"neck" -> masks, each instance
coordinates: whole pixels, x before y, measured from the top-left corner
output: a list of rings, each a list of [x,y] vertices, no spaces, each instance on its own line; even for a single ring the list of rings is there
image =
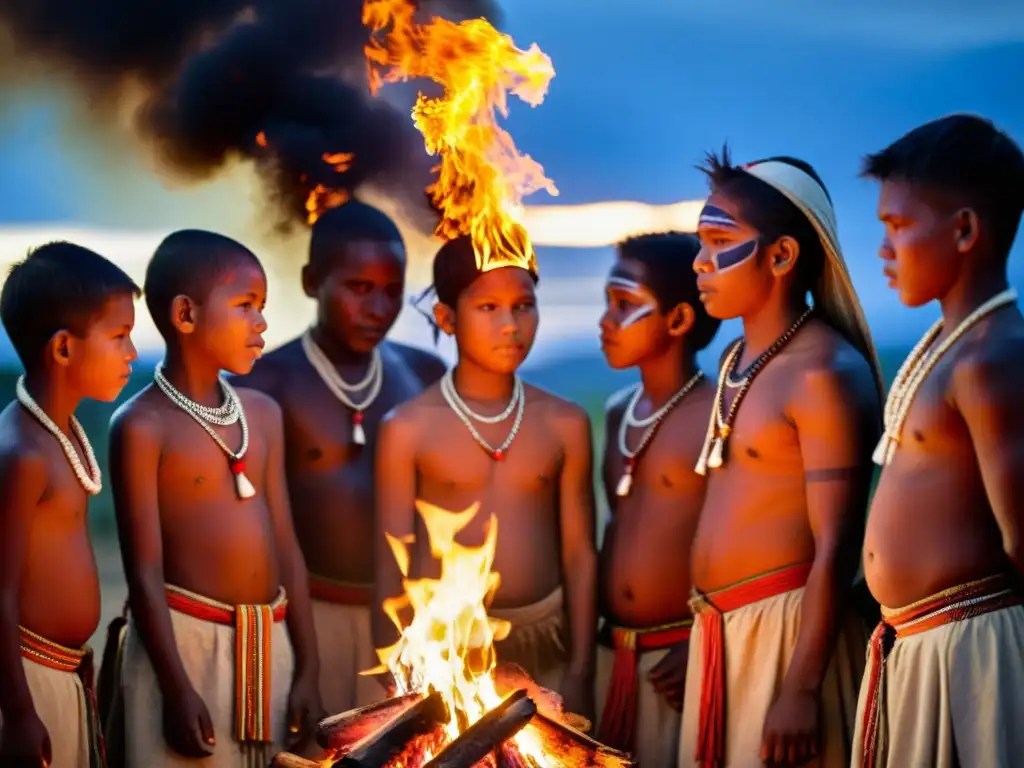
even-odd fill
[[[48,417],[64,432],[70,435],[70,421],[81,399],[80,395],[72,390],[60,377],[48,377],[44,371],[38,371],[34,373],[26,373],[25,382],[26,389],[32,398]]]
[[[461,398],[484,402],[498,402],[507,403],[512,395],[515,379],[515,373],[497,373],[486,370],[467,360],[460,359],[453,372],[455,387]]]
[[[313,341],[331,362],[339,366],[368,364],[371,358],[372,352],[366,353],[353,351],[340,341],[335,338],[320,322],[311,329],[310,334]]]
[[[754,359],[773,345],[796,321],[807,309],[805,298],[788,295],[782,297],[774,295],[756,311],[742,317],[745,343],[742,364]]]
[[[1000,272],[995,274],[965,274],[940,301],[943,319],[943,333],[949,333],[982,304],[1009,287],[1005,273]]]
[[[218,367],[199,360],[180,349],[168,346],[162,369],[164,377],[180,392],[195,403],[209,407],[219,407],[225,400],[219,384],[220,371]]]
[[[696,361],[693,355],[686,352],[682,344],[677,344],[669,351],[661,356],[643,361],[639,366],[643,389],[650,401],[652,407],[656,409],[665,403],[685,385],[696,372]]]

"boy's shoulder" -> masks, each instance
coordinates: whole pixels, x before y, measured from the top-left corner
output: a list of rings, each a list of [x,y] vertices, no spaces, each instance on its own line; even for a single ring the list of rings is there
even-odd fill
[[[110,420],[110,432],[112,438],[128,434],[144,434],[158,440],[162,434],[163,421],[166,416],[169,406],[173,407],[166,397],[151,381],[116,409]]]
[[[447,404],[442,394],[439,382],[434,382],[417,395],[395,406],[383,417],[382,425],[386,425],[388,429],[410,429],[419,424],[426,423],[437,415],[439,407],[447,408]]]
[[[280,420],[282,416],[282,410],[279,404],[272,396],[261,390],[245,385],[232,387],[238,396],[245,413],[250,419],[254,417],[262,419]]]
[[[262,356],[255,364],[251,372],[243,376],[229,376],[228,380],[237,388],[241,387],[260,390],[272,394],[278,394],[288,386],[294,372],[302,369],[298,367],[306,360],[300,337],[296,337]]]
[[[47,451],[43,444],[43,440],[52,440],[41,425],[38,430],[26,428],[32,417],[24,412],[20,404],[15,400],[8,404],[0,414],[0,482],[17,479],[19,483],[30,485],[45,482],[48,475],[53,455],[52,451]]]
[[[425,385],[430,385],[439,380],[447,370],[448,366],[444,359],[435,353],[425,349],[388,339],[384,339],[380,345],[382,361],[386,365],[390,362],[397,362],[406,366],[419,377]]]
[[[590,417],[586,409],[580,404],[540,387],[524,382],[527,405],[533,405],[538,408],[542,417],[556,427],[566,427],[570,429],[578,429],[582,427],[590,430]]]

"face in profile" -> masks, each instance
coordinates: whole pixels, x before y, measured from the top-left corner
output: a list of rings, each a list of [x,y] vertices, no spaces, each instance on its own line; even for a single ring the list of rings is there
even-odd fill
[[[309,266],[304,273],[306,293],[317,300],[320,322],[337,342],[357,353],[369,352],[381,342],[390,330],[401,311],[404,294],[406,261],[404,247],[401,242],[359,241],[345,244],[328,271],[322,276],[315,275]]]
[[[460,357],[471,360],[482,368],[497,373],[513,373],[524,362],[534,343],[539,323],[534,281],[526,270],[516,267],[502,267],[485,272],[460,294],[454,313],[443,305],[438,305],[438,318],[444,331],[455,336]]]
[[[774,278],[771,272],[765,265],[767,261],[760,232],[742,219],[736,202],[719,193],[714,193],[707,201],[699,219],[698,233],[701,243],[701,249],[694,261],[693,267],[698,276],[697,281],[700,299],[709,315],[722,320],[742,317],[757,309],[771,290]]]
[[[666,316],[660,311],[658,299],[648,285],[647,271],[644,265],[636,260],[620,257],[610,272],[605,288],[606,308],[599,322],[601,346],[608,363],[613,369],[625,369],[635,366],[664,347],[669,340]]]
[[[940,201],[914,185],[898,181],[884,181],[881,186],[877,216],[886,228],[879,254],[884,263],[883,272],[890,287],[897,291],[901,302],[907,306],[916,307],[945,296],[958,278],[964,257],[958,247],[957,215],[948,208],[940,205]]]
[[[66,341],[68,352],[66,359],[68,378],[72,385],[83,397],[104,402],[115,401],[128,381],[132,371],[131,364],[139,357],[130,336],[135,320],[134,296],[127,292],[109,297],[99,313],[89,324],[83,337],[70,335]]]
[[[194,308],[195,318],[193,329],[194,341],[219,368],[241,376],[250,372],[255,362],[262,354],[264,343],[262,336],[268,326],[262,313],[265,306],[267,287],[265,274],[259,265],[249,260],[240,260],[238,264],[218,281],[205,299]]]

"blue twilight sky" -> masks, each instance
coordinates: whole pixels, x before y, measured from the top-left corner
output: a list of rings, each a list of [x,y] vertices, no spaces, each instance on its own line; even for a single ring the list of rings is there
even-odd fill
[[[952,111],[978,111],[1024,142],[1024,3],[1019,0],[932,1],[892,0],[637,0],[506,0],[506,27],[522,48],[534,41],[552,58],[557,73],[545,103],[536,109],[513,103],[509,127],[519,146],[540,161],[559,187],[563,203],[629,198],[659,203],[703,196],[705,186],[693,166],[704,152],[729,141],[740,161],[775,154],[794,154],[814,163],[828,185],[837,208],[843,247],[880,345],[910,341],[936,316],[934,308],[912,314],[900,308],[882,280],[875,254],[881,230],[874,217],[875,187],[856,177],[860,156],[881,147],[915,125]],[[125,206],[115,201],[123,176],[114,182],[97,175],[103,166],[87,140],[76,141],[59,91],[6,99],[0,111],[0,224],[61,222],[130,229],[179,226],[174,206]],[[542,268],[549,276],[594,275],[608,267],[609,250],[554,250],[542,254]],[[1011,269],[1015,282],[1024,284],[1024,246],[1017,245]],[[140,161],[131,173],[141,178],[149,173]],[[540,193],[535,202],[552,202]]]

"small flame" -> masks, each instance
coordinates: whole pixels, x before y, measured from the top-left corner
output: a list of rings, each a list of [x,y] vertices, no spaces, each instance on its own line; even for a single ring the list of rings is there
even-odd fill
[[[265,134],[262,130],[255,137],[256,144],[261,147],[265,148],[269,145]]]
[[[376,93],[384,83],[426,77],[443,86],[443,95],[431,99],[420,92],[411,117],[423,136],[428,153],[440,156],[437,180],[426,189],[443,215],[435,233],[444,240],[470,234],[480,271],[511,265],[537,269],[532,242],[521,222],[523,197],[543,188],[554,197],[559,192],[537,162],[518,151],[510,135],[498,125],[497,112],[506,117],[509,92],[535,107],[542,102],[554,73],[550,59],[534,43],[526,51],[517,48],[510,37],[497,31],[483,18],[456,23],[436,17],[424,25],[414,22],[415,7],[407,0],[365,0],[362,20],[373,32],[365,50],[371,90]]]
[[[319,183],[309,192],[305,204],[308,225],[313,225],[326,210],[342,205],[350,199],[350,193],[345,189],[338,189]],[[324,162],[332,167],[335,172],[342,173],[350,169],[354,157],[354,153],[323,153],[321,157]],[[265,149],[270,146],[265,132],[259,131],[255,138],[256,144]],[[300,182],[305,183],[309,177],[304,173],[300,175]]]
[[[451,740],[501,702],[492,674],[495,664],[494,642],[507,637],[512,624],[487,616],[486,608],[500,584],[500,575],[492,570],[498,531],[497,517],[490,515],[484,543],[477,548],[456,543],[455,537],[478,513],[479,502],[461,512],[452,512],[418,500],[415,504],[427,531],[432,555],[441,561],[440,579],[409,579],[411,536],[401,539],[385,534],[402,574],[404,595],[384,600],[383,609],[402,635],[396,644],[377,651],[382,666],[366,674],[390,670],[401,693],[434,690],[441,694],[452,716],[445,729]],[[524,730],[515,737],[516,746],[524,757],[542,758],[545,749],[536,735]],[[403,626],[398,612],[410,606],[414,612],[410,624]]]

